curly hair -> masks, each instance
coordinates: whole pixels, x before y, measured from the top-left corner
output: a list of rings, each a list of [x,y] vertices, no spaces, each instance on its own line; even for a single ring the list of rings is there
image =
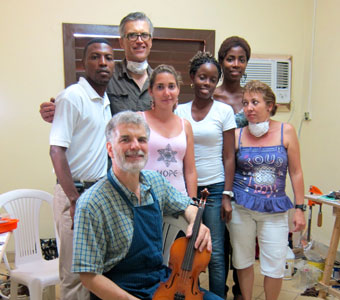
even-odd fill
[[[218,52],[218,60],[221,65],[223,61],[228,52],[231,48],[238,47],[242,47],[246,54],[247,61],[249,61],[251,54],[251,50],[250,46],[246,40],[240,37],[236,36],[232,36],[225,39],[222,43]]]
[[[221,77],[222,72],[220,64],[217,61],[214,57],[210,52],[206,52],[198,51],[195,55],[195,56],[191,58],[189,68],[189,74],[193,76],[194,76],[201,65],[208,63],[214,64],[216,67],[218,71],[218,79],[222,78]]]
[[[258,80],[251,80],[244,86],[243,91],[245,93],[261,93],[266,104],[268,106],[272,103],[273,107],[270,113],[271,116],[274,116],[277,110],[276,97],[274,93],[270,87],[266,84]]]

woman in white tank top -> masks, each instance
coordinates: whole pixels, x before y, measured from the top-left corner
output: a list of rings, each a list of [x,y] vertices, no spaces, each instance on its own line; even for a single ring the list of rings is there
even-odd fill
[[[149,150],[149,157],[145,169],[154,170],[159,172],[170,181],[170,183],[183,193],[191,197],[197,197],[197,176],[195,164],[193,134],[190,123],[174,114],[173,111],[178,102],[179,88],[180,77],[172,66],[165,65],[161,65],[155,68],[150,78],[149,92],[153,100],[153,104],[152,109],[143,113],[144,116],[150,128],[150,139],[148,144]]]

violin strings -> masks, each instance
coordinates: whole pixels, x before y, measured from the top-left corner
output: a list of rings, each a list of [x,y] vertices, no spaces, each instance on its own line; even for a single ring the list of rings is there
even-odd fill
[[[180,286],[182,290],[183,288],[183,291],[185,290],[184,286],[185,287],[187,286],[187,282],[190,278],[190,273],[187,271],[183,271],[181,275],[182,275],[181,277],[182,281],[181,279]]]
[[[190,274],[192,277],[192,270],[193,262],[196,250],[194,247],[195,242],[198,235],[199,230],[204,208],[204,204],[203,207],[199,207],[198,210],[192,231],[192,235],[188,242],[186,251],[183,259],[182,266],[182,271],[180,274],[180,279],[181,279],[179,283],[178,288],[184,292],[186,288],[184,288],[187,284],[187,283],[190,278]],[[204,203],[205,205],[205,200]]]

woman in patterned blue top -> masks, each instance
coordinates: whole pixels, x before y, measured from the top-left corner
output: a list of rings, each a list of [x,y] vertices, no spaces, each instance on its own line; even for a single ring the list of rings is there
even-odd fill
[[[301,231],[305,226],[304,209],[303,205],[304,199],[304,187],[298,140],[295,130],[292,125],[275,121],[269,118],[275,114],[276,106],[275,96],[270,87],[259,81],[250,81],[244,88],[244,93],[242,103],[249,125],[236,131],[235,136],[236,162],[236,168],[233,187],[235,198],[232,219],[228,225],[233,249],[233,263],[237,271],[243,298],[247,300],[251,299],[254,280],[254,271],[253,267],[255,246],[255,237],[258,237],[260,248],[260,258],[261,272],[264,276],[264,289],[267,300],[276,300],[280,292],[284,271],[287,245],[288,229],[288,212],[293,206],[285,192],[286,173],[288,169],[291,180],[295,197],[294,231]]]

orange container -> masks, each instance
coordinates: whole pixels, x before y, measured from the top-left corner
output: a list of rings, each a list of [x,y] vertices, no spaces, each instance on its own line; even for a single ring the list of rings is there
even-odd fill
[[[4,233],[10,231],[11,231],[17,228],[17,224],[19,220],[18,219],[2,218],[0,220],[0,233]]]

